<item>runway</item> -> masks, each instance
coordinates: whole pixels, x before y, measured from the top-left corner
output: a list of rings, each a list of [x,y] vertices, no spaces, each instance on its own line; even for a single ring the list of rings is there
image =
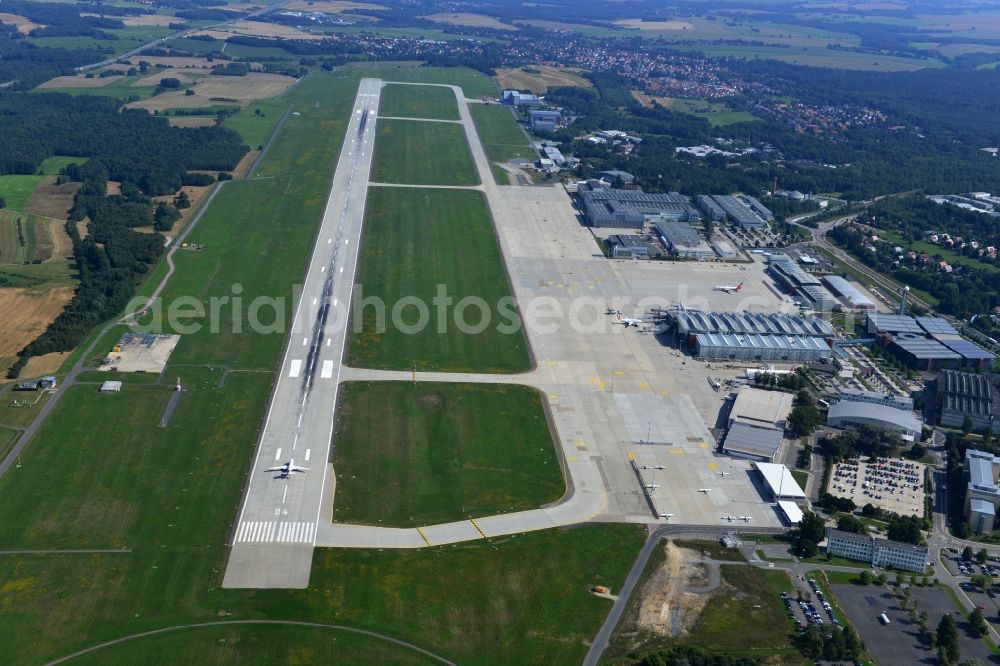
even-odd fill
[[[324,505],[329,513],[333,479],[328,466],[337,395],[370,173],[381,80],[364,78],[360,84],[333,179],[327,205],[296,309],[281,368],[257,449],[234,533],[231,551],[223,582],[224,588],[304,588],[308,585],[318,521]],[[292,461],[307,471],[287,474],[268,470]]]

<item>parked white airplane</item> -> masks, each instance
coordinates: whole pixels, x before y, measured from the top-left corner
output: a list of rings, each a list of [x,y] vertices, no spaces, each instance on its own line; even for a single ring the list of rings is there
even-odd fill
[[[716,473],[720,476],[724,476],[723,477],[731,474],[730,472],[720,471]]]
[[[660,484],[645,484],[645,489],[650,491],[654,491],[660,487]]]
[[[638,327],[644,323],[645,323],[642,319],[625,317],[624,318],[620,312],[616,314],[614,322],[621,324],[627,327],[631,326]]]
[[[730,515],[725,515],[721,517],[721,518],[731,522],[735,519],[734,516]]]
[[[659,513],[659,518],[665,519],[669,519],[673,517],[675,515],[672,513],[661,513],[660,515]]]
[[[708,494],[712,491],[711,490],[710,488],[701,488],[697,491],[703,493]]]
[[[751,516],[741,516],[740,519],[746,522],[750,522],[751,520]]]
[[[648,470],[646,469],[664,470],[666,466],[662,465],[645,465],[645,464],[641,466],[641,469]]]
[[[718,285],[714,287],[714,290],[721,291],[727,293],[739,293],[742,288],[744,283],[742,282],[737,285]]]
[[[289,459],[289,461],[280,466],[268,468],[264,471],[275,472],[280,472],[280,477],[289,478],[294,472],[304,473],[310,469],[295,465],[293,459]]]

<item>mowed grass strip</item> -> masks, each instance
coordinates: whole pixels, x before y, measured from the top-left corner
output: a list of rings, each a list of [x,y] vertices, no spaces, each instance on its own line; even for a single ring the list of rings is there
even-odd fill
[[[535,154],[509,108],[503,106],[475,104],[469,107],[480,139],[490,160],[494,162],[505,162],[514,158],[535,159]]]
[[[240,664],[245,666],[283,664],[335,664],[340,663],[412,665],[441,663],[418,652],[382,639],[334,628],[285,625],[252,624],[197,627],[129,640],[71,660],[74,666],[150,663],[152,655],[168,655],[171,663],[194,663],[206,666]]]
[[[468,186],[480,183],[462,127],[457,124],[402,120],[379,120],[376,132],[375,149],[371,178],[374,182],[403,184]]]
[[[4,198],[5,208],[22,211],[34,190],[42,180],[42,176],[36,175],[5,175],[0,177],[0,198]]]
[[[448,120],[459,120],[459,114],[454,92],[450,88],[428,85],[415,85],[387,84],[382,88],[379,104],[379,115],[385,117],[403,117]]]
[[[333,512],[334,521],[400,527],[419,526],[535,508],[558,500],[564,494],[565,486],[539,392],[526,386],[456,383],[354,382],[345,384],[338,402],[333,464],[337,480]]]
[[[530,358],[508,286],[504,268],[483,194],[468,190],[373,187],[369,190],[348,352],[349,366],[404,370],[432,370],[456,372],[518,372],[530,369]],[[464,297],[476,297],[489,308],[484,313],[475,306],[459,311],[458,304]],[[453,299],[451,307],[439,308],[434,304],[439,292]],[[426,318],[413,300],[427,306]],[[456,317],[473,328],[459,328]],[[381,302],[365,303],[374,296]]]

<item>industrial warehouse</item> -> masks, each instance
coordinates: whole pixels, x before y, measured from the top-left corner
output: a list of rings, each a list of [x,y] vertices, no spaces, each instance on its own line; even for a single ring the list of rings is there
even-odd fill
[[[700,195],[696,200],[699,207],[708,218],[716,222],[726,219],[735,226],[747,229],[758,229],[763,227],[770,221],[774,221],[774,214],[755,197],[739,194],[741,195]]]
[[[776,459],[782,442],[783,432],[793,405],[793,398],[791,394],[779,391],[769,391],[748,387],[743,387],[732,404],[728,419],[728,429],[722,451],[732,456],[770,463]]]
[[[675,193],[663,194],[652,194],[631,190],[608,189],[587,191],[582,194],[581,201],[589,226],[593,227],[642,229],[646,223],[667,220],[686,222],[701,220],[701,215],[691,205],[688,197]]]
[[[673,254],[680,258],[700,260],[707,260],[715,257],[716,253],[710,245],[700,237],[698,233],[689,223],[665,220],[660,220],[655,223],[656,230],[666,248]]]
[[[916,317],[905,315],[892,315],[869,313],[866,320],[866,330],[868,334],[875,336],[876,342],[913,369],[923,371],[964,368],[984,370],[991,366],[995,356],[986,350],[963,338],[953,326],[943,319],[931,317]]]
[[[803,362],[823,360],[832,356],[829,340],[835,335],[830,324],[820,319],[780,313],[765,314],[759,313],[703,312],[679,310],[667,314],[667,323],[674,328],[680,342],[688,347],[696,356],[713,359],[736,359],[748,361],[778,361]]]
[[[827,312],[834,309],[838,304],[837,300],[818,278],[806,272],[786,255],[782,254],[772,254],[768,260],[768,270],[778,283],[799,300],[802,305],[807,305],[814,310]]]
[[[968,418],[974,430],[983,430],[994,427],[995,416],[1000,413],[1000,375],[992,374],[978,374],[949,370],[944,370],[938,374],[936,381],[936,399],[940,424],[947,427],[962,428]]]

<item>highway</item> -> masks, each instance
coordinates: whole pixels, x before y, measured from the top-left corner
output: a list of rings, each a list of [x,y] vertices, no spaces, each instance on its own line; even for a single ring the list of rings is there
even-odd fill
[[[312,257],[306,275],[262,433],[257,446],[238,519],[232,534],[232,547],[222,586],[228,588],[304,588],[308,585],[317,525],[325,506],[329,522],[334,478],[328,464],[339,382],[369,178],[381,80],[364,78],[360,83]],[[286,474],[268,470],[290,461],[309,469],[302,473]]]

